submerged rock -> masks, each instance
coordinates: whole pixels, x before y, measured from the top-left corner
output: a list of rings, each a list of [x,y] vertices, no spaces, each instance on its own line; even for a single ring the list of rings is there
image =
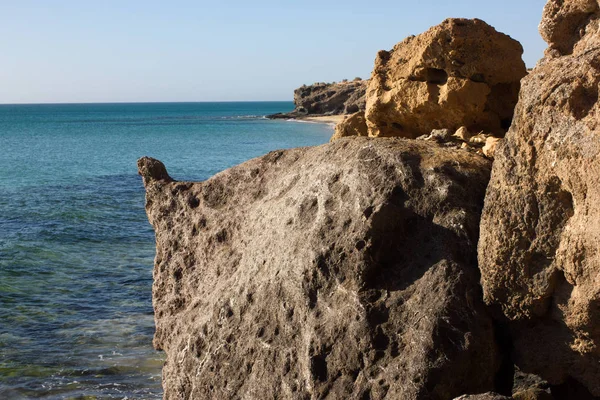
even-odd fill
[[[512,127],[496,151],[491,183],[487,192],[481,226],[479,259],[486,302],[497,307],[511,322],[515,361],[524,371],[536,373],[554,385],[578,381],[596,396],[600,396],[600,109],[598,101],[600,78],[600,61],[599,8],[596,0],[550,0],[546,7],[540,29],[550,46],[546,56],[524,80]]]
[[[463,126],[474,132],[483,131],[502,136],[510,125],[518,95],[520,79],[526,75],[526,67],[521,58],[523,50],[519,43],[478,19],[449,19],[420,35],[409,37],[389,51],[382,51],[378,53],[366,97],[366,117],[370,136],[396,136],[414,138],[427,134],[436,129],[448,129],[455,130]]]
[[[479,216],[490,168],[489,160],[463,151],[441,148],[437,144],[403,139],[341,139],[327,145],[274,152],[225,171],[204,182],[177,182],[165,177],[153,159],[143,158],[138,163],[146,189],[146,211],[157,235],[153,295],[156,322],[155,347],[166,351],[163,381],[166,399],[184,398],[381,399],[451,399],[465,393],[492,391],[499,358],[491,323],[482,304],[475,253]]]

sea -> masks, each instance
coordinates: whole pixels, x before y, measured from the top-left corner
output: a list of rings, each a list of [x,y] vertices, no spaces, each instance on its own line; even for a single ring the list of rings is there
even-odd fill
[[[153,261],[155,250],[154,234],[144,212],[144,189],[136,167],[136,160],[145,155],[163,161],[173,179],[201,181],[227,168],[276,149],[318,145],[328,141],[333,131],[328,125],[265,119],[265,115],[293,110],[292,102],[225,102],[218,103],[63,104],[55,105],[0,105],[0,399],[150,399],[162,397],[161,374],[164,354],[152,348],[154,324],[151,294]]]

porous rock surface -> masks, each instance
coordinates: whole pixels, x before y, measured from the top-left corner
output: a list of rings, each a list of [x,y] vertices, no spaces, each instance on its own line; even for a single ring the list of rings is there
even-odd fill
[[[573,52],[580,53],[584,53],[586,48],[597,47],[600,39],[597,34],[598,24],[598,11],[600,7],[598,0],[562,0],[558,1],[548,1],[544,9],[543,19],[539,27],[540,33],[549,46],[546,52],[546,56],[552,57],[572,54]]]
[[[486,393],[479,394],[473,395],[464,395],[456,398],[453,400],[512,400],[512,398],[492,392],[488,392]]]
[[[353,138],[317,147],[274,152],[223,172],[204,182],[175,182],[158,161],[144,157],[137,162],[146,188],[146,211],[157,235],[153,295],[156,322],[155,347],[164,350],[167,356],[162,376],[166,399],[451,399],[465,393],[480,393],[492,390],[498,359],[492,326],[481,301],[475,250],[480,210],[491,164],[480,156],[430,143],[393,139]]]
[[[526,67],[521,58],[523,50],[518,42],[478,19],[449,19],[417,36],[412,36],[399,43],[390,51],[379,51],[366,95],[366,117],[370,136],[396,136],[412,138],[428,134],[435,129],[450,129],[454,131],[463,125],[474,132],[483,131],[502,137],[509,127],[518,97],[519,82],[526,74]]]
[[[570,381],[581,382],[594,396],[600,396],[600,109],[598,101],[600,78],[600,54],[599,9],[597,1],[569,0],[550,0],[546,6],[540,30],[551,46],[545,57],[524,80],[512,127],[496,151],[491,181],[486,196],[479,247],[479,261],[486,303],[497,307],[510,322],[516,363],[523,371],[535,373],[554,385]]]

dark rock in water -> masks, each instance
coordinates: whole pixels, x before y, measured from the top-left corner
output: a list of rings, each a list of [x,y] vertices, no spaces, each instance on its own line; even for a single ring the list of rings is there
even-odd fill
[[[289,113],[282,113],[266,116],[272,119],[282,119],[299,118],[305,116],[330,115],[350,114],[365,110],[365,94],[368,81],[359,80],[334,83],[316,83],[312,85],[305,85],[299,88],[294,91],[294,102],[296,106],[295,110]]]
[[[273,119],[291,119],[298,118],[298,115],[291,112],[289,113],[278,113],[274,114],[266,115],[266,118]]]
[[[147,213],[157,235],[153,293],[156,322],[155,348],[163,349],[168,357],[162,374],[166,398],[218,399],[257,398],[308,399],[451,399],[465,393],[480,393],[492,390],[499,361],[492,325],[482,304],[476,258],[479,216],[491,163],[479,156],[425,142],[391,139],[353,138],[317,147],[274,152],[223,172],[204,182],[176,182],[144,171],[161,171],[152,159],[142,158],[138,165],[145,178]]]
[[[291,119],[300,118],[308,116],[308,114],[306,110],[302,108],[296,108],[296,109],[288,113],[278,113],[265,116],[270,119]]]
[[[485,300],[507,318],[513,341],[515,362],[523,371],[535,373],[554,385],[574,385],[579,381],[592,395],[600,396],[600,108],[598,100],[600,80],[600,10],[596,0],[550,0],[546,6],[540,29],[551,47],[546,51],[546,56],[522,82],[522,87],[512,126],[496,153],[491,182],[488,188],[482,217],[479,257]]]

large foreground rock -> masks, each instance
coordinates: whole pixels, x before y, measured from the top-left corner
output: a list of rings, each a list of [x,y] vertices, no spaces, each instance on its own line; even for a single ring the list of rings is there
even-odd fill
[[[597,1],[551,0],[546,6],[540,30],[551,46],[546,56],[524,81],[512,128],[497,151],[481,225],[479,259],[486,302],[499,307],[504,315],[511,320],[516,362],[524,371],[536,373],[554,385],[573,380],[583,383],[594,396],[600,396],[600,112],[598,100],[600,73],[599,5]]]
[[[155,346],[167,352],[163,381],[166,399],[322,399],[450,399],[465,393],[480,393],[492,390],[498,359],[492,327],[481,302],[475,251],[480,209],[489,175],[489,161],[459,150],[443,149],[434,144],[396,139],[355,138],[317,147],[274,152],[223,172],[205,182],[174,182],[158,161],[143,157],[138,164],[147,192],[146,210],[157,235],[153,295],[156,320]]]
[[[523,50],[520,44],[508,36],[498,32],[483,21],[475,19],[448,19],[419,36],[412,36],[399,43],[390,51],[379,51],[366,96],[366,117],[370,136],[396,136],[412,138],[428,134],[435,129],[449,129],[454,131],[463,126],[476,133],[482,130],[502,137],[510,125],[518,95],[520,79],[526,75],[526,67],[521,58]]]

